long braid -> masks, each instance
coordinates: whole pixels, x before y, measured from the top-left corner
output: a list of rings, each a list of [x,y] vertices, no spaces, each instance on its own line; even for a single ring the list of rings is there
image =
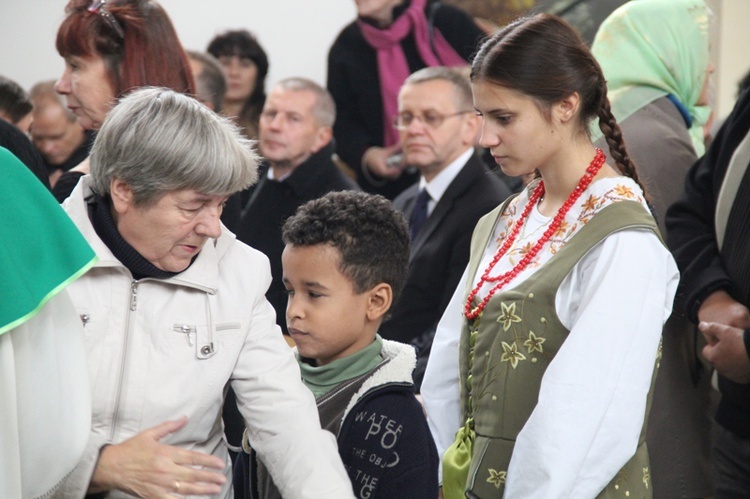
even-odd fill
[[[601,96],[601,104],[598,110],[599,122],[600,129],[603,133],[610,150],[610,156],[615,162],[617,167],[621,173],[633,179],[641,188],[646,195],[646,191],[638,176],[636,165],[630,157],[625,146],[621,130],[614,116],[611,111],[610,103],[607,94],[606,80],[602,76],[599,78],[598,91]]]

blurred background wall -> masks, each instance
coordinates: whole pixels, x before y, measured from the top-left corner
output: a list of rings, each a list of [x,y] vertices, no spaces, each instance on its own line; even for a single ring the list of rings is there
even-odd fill
[[[306,76],[324,85],[326,76],[326,61],[328,49],[340,30],[355,17],[354,0],[160,0],[174,22],[185,49],[203,50],[214,35],[226,29],[244,27],[255,33],[270,57],[269,87],[282,78],[292,76]],[[27,89],[37,81],[57,77],[62,71],[63,63],[54,48],[56,30],[62,19],[66,0],[0,0],[0,74],[13,79]],[[748,28],[750,24],[750,0],[707,0],[714,13],[712,45],[716,70],[714,82],[717,116],[726,116],[733,104],[738,80],[750,69],[750,58]],[[625,0],[445,0],[460,6],[491,23],[501,24],[521,12],[532,10],[547,10],[562,15],[580,29],[585,38],[591,39],[600,19]]]

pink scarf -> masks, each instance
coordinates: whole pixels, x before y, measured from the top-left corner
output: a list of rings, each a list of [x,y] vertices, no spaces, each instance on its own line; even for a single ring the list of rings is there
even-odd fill
[[[469,64],[454,50],[437,29],[433,29],[433,37],[434,53],[430,44],[430,34],[425,11],[426,0],[412,0],[411,4],[391,26],[385,29],[377,28],[360,20],[357,23],[367,43],[376,50],[383,110],[384,146],[396,144],[399,139],[398,132],[392,126],[392,120],[398,112],[397,99],[399,89],[410,73],[408,63],[400,43],[404,38],[413,32],[418,52],[427,67],[440,66],[465,66]]]

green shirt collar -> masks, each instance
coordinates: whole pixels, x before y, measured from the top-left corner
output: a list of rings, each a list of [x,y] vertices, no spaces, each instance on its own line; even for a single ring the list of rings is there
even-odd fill
[[[302,358],[299,354],[296,355],[300,367],[303,382],[313,393],[316,399],[324,395],[344,381],[357,377],[373,369],[383,360],[382,351],[383,339],[377,334],[375,340],[365,348],[351,355],[334,361],[324,366],[317,366],[310,364],[311,360]]]

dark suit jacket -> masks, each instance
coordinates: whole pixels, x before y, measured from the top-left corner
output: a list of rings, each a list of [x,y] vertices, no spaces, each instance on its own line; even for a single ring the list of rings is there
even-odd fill
[[[435,328],[460,280],[469,259],[471,237],[475,226],[480,217],[493,209],[511,193],[508,187],[488,170],[480,158],[474,153],[451,183],[435,207],[411,246],[409,273],[401,297],[392,309],[390,318],[381,327],[380,334],[385,338],[408,343],[415,343],[421,348],[420,357],[426,358]],[[402,211],[409,219],[420,187],[417,183],[405,191],[394,200],[394,206]]]

